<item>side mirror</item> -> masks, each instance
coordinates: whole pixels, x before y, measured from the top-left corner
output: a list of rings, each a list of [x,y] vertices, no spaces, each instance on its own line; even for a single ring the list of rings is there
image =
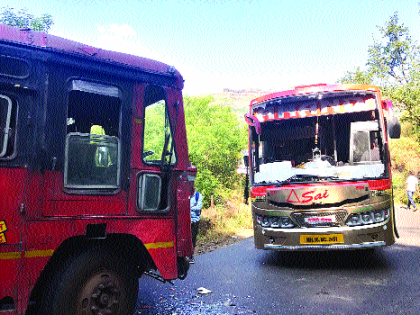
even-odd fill
[[[261,126],[259,120],[254,116],[249,114],[245,114],[245,119],[246,123],[250,126],[254,126],[257,134],[260,135],[261,135]]]
[[[137,182],[137,208],[141,211],[155,211],[159,210],[160,204],[162,184],[162,181],[159,175],[150,173],[144,173],[139,176]]]
[[[249,167],[249,156],[248,155],[244,155],[243,158],[245,167]]]
[[[399,139],[401,134],[401,126],[397,117],[388,117],[386,122],[387,126],[387,130],[390,138],[395,139]]]

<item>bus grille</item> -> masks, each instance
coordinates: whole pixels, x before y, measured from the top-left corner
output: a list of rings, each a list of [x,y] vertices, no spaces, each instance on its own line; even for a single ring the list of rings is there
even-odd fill
[[[318,212],[295,212],[291,214],[292,220],[300,227],[305,227],[309,228],[316,227],[324,227],[343,226],[345,222],[347,215],[347,211],[343,210],[338,211]],[[334,222],[321,222],[317,222],[316,218],[317,219],[328,218],[334,217],[335,218]],[[308,222],[312,221],[312,223]]]

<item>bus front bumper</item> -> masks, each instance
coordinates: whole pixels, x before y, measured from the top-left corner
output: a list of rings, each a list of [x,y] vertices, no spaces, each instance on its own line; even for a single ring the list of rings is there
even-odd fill
[[[321,245],[309,245],[301,246],[303,245],[295,246],[280,245],[266,244],[264,245],[264,249],[270,250],[291,251],[300,251],[305,250],[309,251],[326,250],[349,250],[366,249],[386,246],[386,242],[380,241],[378,242],[374,242],[359,244],[353,244],[347,245],[343,244]]]
[[[346,250],[369,249],[391,245],[395,243],[395,235],[393,231],[392,220],[385,223],[366,226],[351,227],[321,228],[313,228],[281,229],[263,228],[258,225],[254,227],[254,242],[257,249],[275,250],[282,251],[306,251],[333,250]],[[305,238],[313,239],[314,243],[304,242]],[[334,239],[338,241],[328,241]],[[318,243],[316,240],[322,240]]]

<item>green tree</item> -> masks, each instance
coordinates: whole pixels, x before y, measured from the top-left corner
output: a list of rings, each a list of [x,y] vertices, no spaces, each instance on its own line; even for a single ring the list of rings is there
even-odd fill
[[[368,84],[376,84],[381,86],[394,88],[412,82],[418,78],[418,74],[420,67],[419,48],[412,39],[408,28],[399,23],[398,13],[395,12],[386,23],[384,27],[377,26],[381,37],[379,40],[374,39],[374,44],[368,47],[368,59],[366,63],[367,69],[362,71],[359,66],[354,72],[347,72],[338,82],[345,83]]]
[[[29,28],[36,31],[41,31],[48,32],[51,27],[54,23],[53,20],[52,15],[48,14],[44,14],[39,17],[34,17],[34,15],[30,14],[27,9],[23,9],[17,10],[13,8],[7,7],[3,7],[0,12],[0,23],[12,26],[16,26],[20,28]]]
[[[406,121],[411,125],[418,143],[420,143],[420,64],[419,47],[412,39],[408,28],[399,22],[398,12],[393,14],[383,27],[377,26],[381,37],[379,40],[375,40],[373,45],[368,47],[368,52],[369,56],[366,64],[368,68],[364,72],[357,68],[355,72],[347,72],[339,82],[344,83],[372,83],[383,87],[383,94],[385,98],[390,98],[393,102],[402,112],[402,121]]]
[[[368,48],[369,57],[367,63],[371,74],[381,81],[382,85],[403,85],[412,81],[419,69],[419,55],[418,51],[419,47],[414,43],[407,27],[399,23],[398,13],[396,12],[385,25],[384,27],[377,26],[382,37],[382,41],[375,41],[373,45]]]
[[[367,63],[371,72],[384,86],[384,92],[402,112],[402,120],[411,124],[414,132],[413,136],[415,137],[418,143],[420,142],[420,64],[419,47],[412,39],[408,28],[399,23],[398,16],[396,12],[384,26],[379,28],[383,41],[375,44],[369,48],[369,58]]]
[[[363,71],[358,67],[355,72],[346,72],[344,76],[344,77],[339,80],[340,83],[349,84],[353,83],[354,84],[373,84],[373,74],[367,70]]]
[[[214,103],[214,99],[211,95],[204,97],[185,97],[184,102],[189,151],[192,164],[198,168],[198,172],[196,181],[198,190],[203,193],[205,202],[204,207],[208,206],[212,195],[217,198],[222,190],[230,189],[234,187],[238,180],[236,171],[241,149],[246,148],[247,138],[245,124],[241,124],[234,113],[229,106],[224,106]]]
[[[407,122],[412,125],[413,136],[414,136],[420,145],[420,87],[418,79],[401,86],[390,89],[389,93],[394,104],[398,106],[402,111],[402,115],[401,120]]]

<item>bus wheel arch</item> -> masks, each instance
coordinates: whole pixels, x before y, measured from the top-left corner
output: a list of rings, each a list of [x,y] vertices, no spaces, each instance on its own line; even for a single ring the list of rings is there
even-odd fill
[[[134,291],[138,291],[138,280],[145,271],[151,269],[157,269],[149,253],[143,244],[136,236],[128,234],[108,234],[105,239],[90,239],[85,236],[76,236],[65,240],[55,251],[42,272],[31,293],[27,314],[38,314],[39,307],[43,307],[41,301],[42,301],[46,291],[53,281],[57,281],[57,274],[64,272],[62,271],[70,266],[75,259],[87,252],[94,256],[95,253],[93,248],[100,252],[105,252],[106,259],[110,259],[114,264],[116,260],[122,261],[122,265],[126,265],[126,270],[135,271],[130,273],[131,278],[135,279],[137,285]],[[96,281],[92,280],[91,285]],[[100,260],[105,258],[101,256]]]

